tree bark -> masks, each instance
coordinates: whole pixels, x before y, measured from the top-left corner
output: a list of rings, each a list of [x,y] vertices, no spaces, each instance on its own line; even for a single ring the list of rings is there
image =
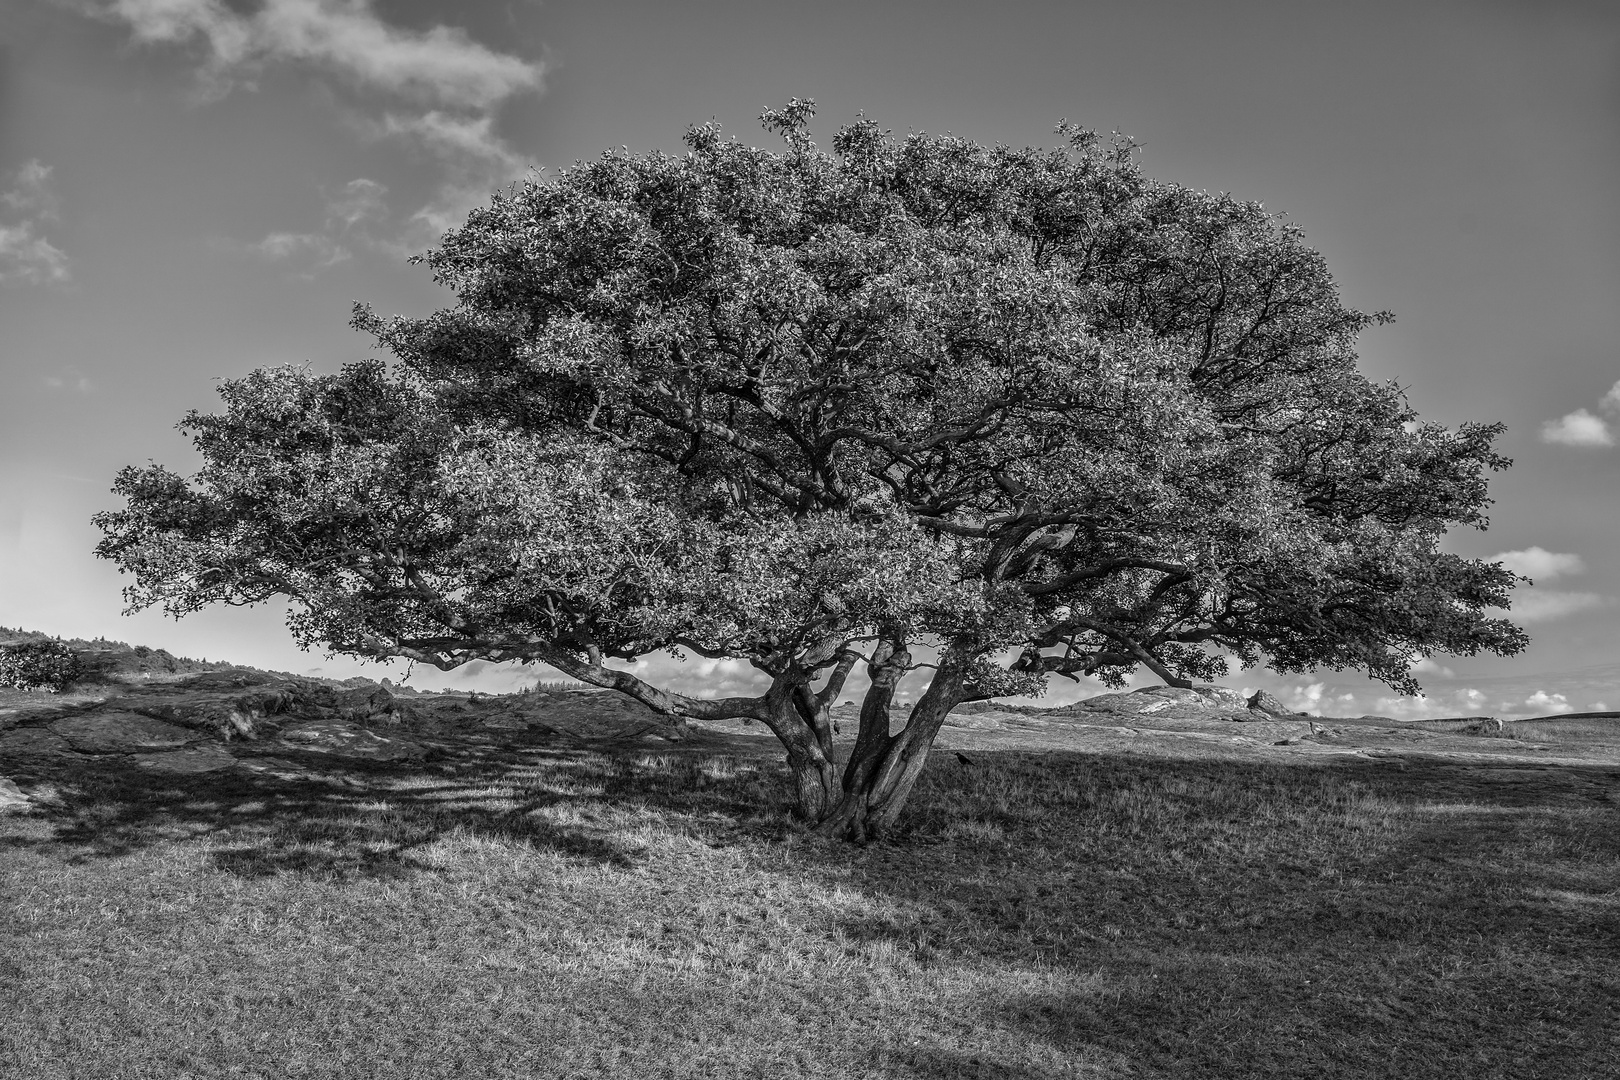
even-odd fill
[[[840,800],[816,827],[818,832],[863,843],[892,830],[926,764],[936,735],[947,714],[960,702],[971,654],[965,645],[953,642],[943,649],[933,681],[912,710],[905,728],[892,736],[889,732],[889,712],[895,686],[911,661],[902,643],[885,654],[881,649],[872,663],[872,687],[863,703],[860,730],[856,746],[845,769]]]
[[[800,695],[806,688],[800,683],[778,677],[765,696],[766,707],[764,720],[785,748],[791,777],[794,816],[809,823],[820,822],[836,803],[839,793],[837,769],[833,759],[832,732],[824,711],[814,718],[804,715]]]

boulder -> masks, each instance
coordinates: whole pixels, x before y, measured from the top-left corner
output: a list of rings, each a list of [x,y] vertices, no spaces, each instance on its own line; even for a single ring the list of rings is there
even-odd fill
[[[1236,709],[1240,710],[1248,707],[1249,701],[1240,691],[1231,688],[1212,685],[1196,686],[1194,691],[1223,710]]]
[[[1281,702],[1268,692],[1260,690],[1245,700],[1245,706],[1250,709],[1270,716],[1290,718],[1300,715],[1285,706]]]

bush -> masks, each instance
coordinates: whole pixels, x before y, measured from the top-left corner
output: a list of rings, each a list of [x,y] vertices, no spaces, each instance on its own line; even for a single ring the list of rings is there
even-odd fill
[[[77,654],[65,644],[52,640],[16,643],[0,646],[0,684],[24,690],[44,689],[54,693],[62,691],[83,673],[83,666]]]

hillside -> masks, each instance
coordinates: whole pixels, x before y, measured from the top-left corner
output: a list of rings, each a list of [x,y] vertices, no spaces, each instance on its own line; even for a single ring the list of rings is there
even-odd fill
[[[285,761],[313,754],[362,759],[427,759],[453,742],[475,741],[512,746],[621,744],[639,740],[704,748],[737,747],[769,756],[776,748],[767,730],[737,722],[693,722],[665,718],[620,695],[588,688],[538,690],[517,694],[424,694],[359,677],[341,682],[194,660],[120,642],[69,640],[86,674],[61,693],[0,689],[0,776],[38,761],[90,765],[121,761],[143,769],[176,773],[289,768]],[[1058,749],[1265,760],[1317,759],[1422,754],[1457,760],[1620,763],[1620,726],[1607,713],[1503,723],[1484,717],[1402,723],[1382,717],[1328,718],[1289,714],[1273,701],[1213,687],[1193,691],[1156,686],[1049,709],[984,702],[961,706],[949,717],[939,739],[940,750],[1045,752]],[[852,739],[859,707],[844,703],[833,712],[844,743]],[[0,645],[45,636],[0,629]]]
[[[195,661],[95,641],[96,675],[65,694],[12,694],[0,709],[0,914],[10,938],[1,962],[13,1005],[0,1012],[0,1075],[60,1080],[196,1077],[535,1077],[1292,1078],[1598,1077],[1620,1058],[1620,764],[1614,723],[1599,718],[1497,726],[1471,719],[1424,725],[1270,715],[1229,691],[1142,690],[1049,710],[979,703],[953,713],[898,837],[862,848],[809,835],[787,819],[779,747],[758,725],[673,723],[611,693],[562,689],[504,696],[399,693],[365,679],[337,683]],[[855,716],[838,709],[845,741]]]

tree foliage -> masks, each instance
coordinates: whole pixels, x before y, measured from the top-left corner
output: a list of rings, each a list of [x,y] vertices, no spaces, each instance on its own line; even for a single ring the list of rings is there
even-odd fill
[[[1011,149],[949,136],[894,137],[866,119],[839,130],[828,153],[810,142],[808,102],[764,114],[786,151],[753,149],[706,125],[688,130],[685,155],[615,153],[497,194],[423,259],[458,303],[426,317],[385,319],[360,306],[353,321],[391,356],[326,375],[277,368],[224,384],[225,412],[185,418],[205,465],[190,479],[158,466],[123,470],[116,485],[128,508],[100,516],[103,554],[134,574],[129,600],[182,614],[206,605],[291,597],[299,639],[363,657],[404,657],[448,668],[472,659],[545,661],[574,678],[623,691],[671,715],[763,719],[786,745],[801,814],[858,837],[890,825],[947,711],[962,700],[1039,690],[1052,675],[1120,681],[1140,665],[1179,686],[1220,676],[1229,660],[1290,671],[1353,667],[1410,692],[1415,656],[1521,649],[1523,632],[1485,610],[1508,605],[1510,572],[1439,550],[1448,528],[1485,525],[1486,474],[1509,464],[1491,448],[1501,426],[1421,424],[1396,386],[1370,383],[1356,368],[1355,337],[1385,317],[1345,309],[1322,259],[1292,226],[1254,204],[1148,179],[1130,143],[1063,124],[1057,149]],[[663,649],[748,660],[771,679],[766,694],[713,701],[669,693],[609,664]],[[853,757],[835,769],[828,709],[856,663],[871,675]],[[902,730],[890,731],[891,695],[923,643],[939,650],[933,679]]]
[[[62,692],[84,674],[84,666],[79,656],[71,647],[57,640],[36,640],[0,645],[0,685],[26,690],[46,690],[52,693]]]

